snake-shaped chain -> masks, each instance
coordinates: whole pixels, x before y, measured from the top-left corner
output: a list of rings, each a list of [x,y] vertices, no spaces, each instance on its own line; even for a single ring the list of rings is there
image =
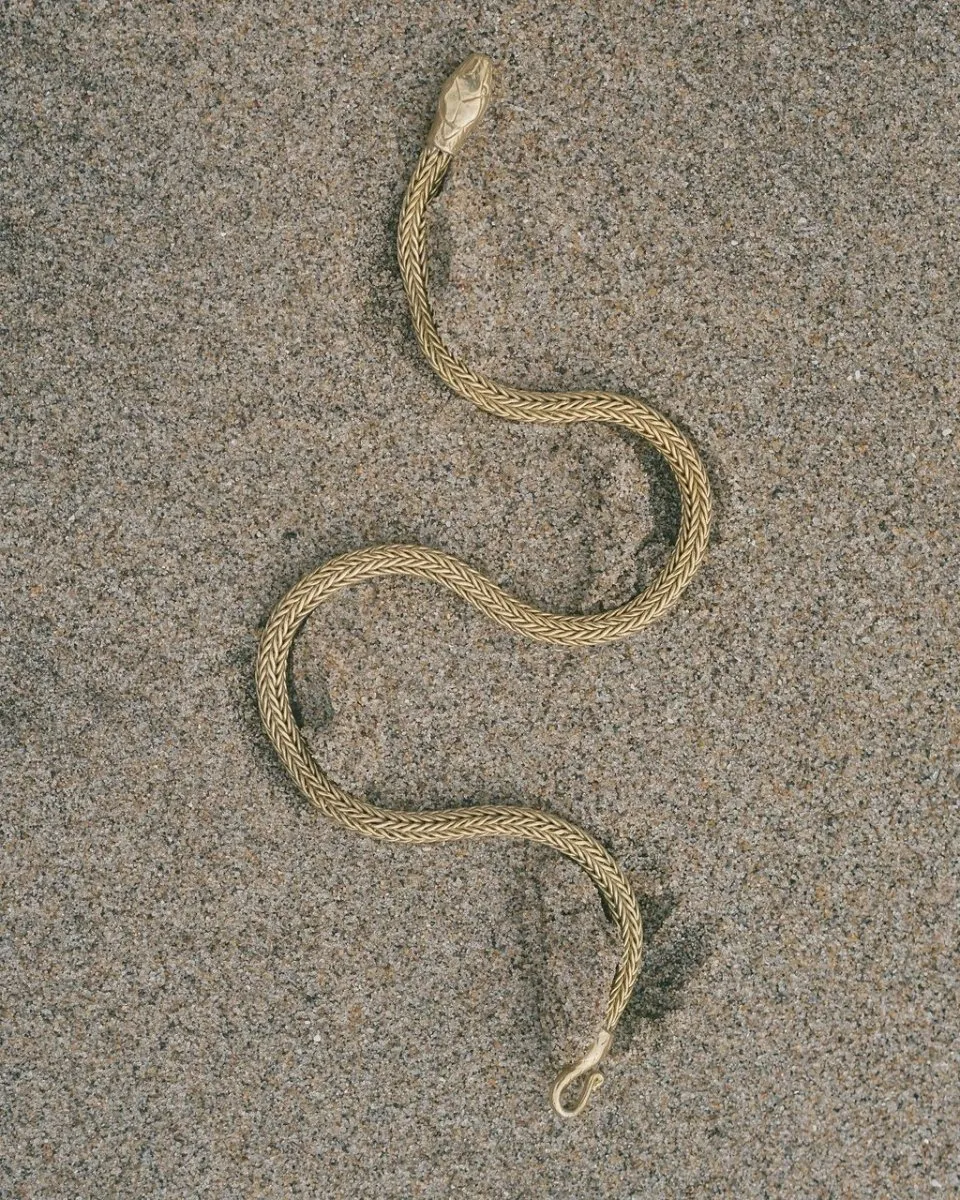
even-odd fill
[[[381,545],[343,554],[304,577],[275,608],[263,633],[257,663],[257,687],[263,725],[282,761],[303,795],[324,815],[357,832],[376,838],[424,844],[497,836],[531,840],[552,847],[578,864],[598,887],[618,927],[623,949],[611,986],[602,1029],[583,1059],[558,1077],[551,1094],[554,1107],[561,1116],[577,1115],[602,1079],[598,1068],[636,984],[641,964],[642,924],[634,891],[618,864],[597,840],[561,816],[527,807],[490,805],[424,812],[383,809],[350,794],[325,775],[314,759],[294,719],[287,683],[288,660],[296,633],[312,611],[343,588],[383,576],[406,575],[432,581],[458,595],[499,624],[539,642],[581,647],[610,642],[638,631],[673,606],[695,573],[707,547],[711,509],[709,481],[697,450],[671,422],[638,399],[604,392],[552,393],[520,390],[489,380],[469,367],[446,348],[436,327],[427,295],[426,211],[446,175],[453,155],[483,114],[490,95],[492,68],[489,58],[475,53],[450,77],[443,90],[436,119],[406,191],[398,228],[398,258],[416,335],[430,365],[454,391],[483,410],[509,420],[561,424],[587,421],[615,424],[637,433],[665,456],[679,488],[682,510],[679,537],[666,565],[647,588],[616,609],[586,617],[552,614],[516,599],[479,572],[446,553],[416,545]],[[577,1103],[565,1104],[564,1090],[583,1076]]]

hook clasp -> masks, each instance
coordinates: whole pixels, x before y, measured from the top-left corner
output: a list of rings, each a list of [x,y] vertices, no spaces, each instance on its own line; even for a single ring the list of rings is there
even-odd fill
[[[562,1071],[555,1081],[551,1094],[552,1105],[559,1116],[566,1118],[574,1117],[581,1113],[592,1094],[603,1083],[603,1074],[595,1069],[604,1057],[612,1041],[612,1032],[602,1028],[600,1033],[592,1046],[578,1063]],[[573,1107],[567,1107],[563,1101],[563,1093],[575,1080],[590,1073],[584,1083],[580,1097]]]

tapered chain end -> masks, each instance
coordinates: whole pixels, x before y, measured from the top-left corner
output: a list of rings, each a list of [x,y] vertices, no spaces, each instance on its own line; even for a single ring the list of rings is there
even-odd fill
[[[592,1094],[603,1082],[603,1075],[597,1068],[609,1049],[612,1039],[612,1031],[604,1028],[600,1032],[594,1043],[579,1062],[561,1072],[556,1080],[551,1093],[551,1099],[555,1112],[560,1116],[566,1118],[575,1117],[582,1112]],[[566,1102],[564,1094],[570,1085],[581,1079],[583,1080],[578,1100],[571,1105]]]

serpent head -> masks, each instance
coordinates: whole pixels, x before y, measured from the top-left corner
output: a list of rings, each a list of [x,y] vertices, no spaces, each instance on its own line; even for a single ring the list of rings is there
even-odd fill
[[[436,115],[427,144],[451,155],[455,154],[481,117],[490,99],[493,67],[491,60],[483,54],[475,53],[469,56],[447,80],[441,92]]]

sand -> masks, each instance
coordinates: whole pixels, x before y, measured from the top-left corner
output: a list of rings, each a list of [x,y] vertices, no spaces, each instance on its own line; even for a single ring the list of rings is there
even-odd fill
[[[904,1197],[960,1195],[958,1028],[958,716],[960,23],[952,5],[606,4],[252,4],[9,4],[3,12],[0,167],[3,472],[0,753],[4,783],[0,1193],[12,1197]],[[407,809],[496,800],[541,805],[583,824],[617,855],[641,894],[649,942],[641,986],[616,1036],[603,1088],[578,1122],[559,1122],[547,1103],[552,1074],[593,1039],[618,947],[587,880],[548,851],[505,842],[418,849],[367,842],[320,819],[299,800],[260,729],[251,672],[259,630],[284,590],[330,555],[379,541],[420,541],[458,554],[528,600],[572,613],[613,605],[651,579],[677,531],[678,494],[654,453],[612,429],[515,427],[472,409],[433,377],[412,336],[393,251],[398,206],[445,76],[474,49],[496,62],[495,100],[447,179],[430,232],[435,310],[450,345],[481,370],[520,386],[608,388],[647,397],[691,434],[708,464],[718,507],[708,560],[675,611],[627,643],[583,652],[524,644],[430,586],[401,580],[356,588],[314,616],[295,649],[296,700],[318,758],[346,787]]]

